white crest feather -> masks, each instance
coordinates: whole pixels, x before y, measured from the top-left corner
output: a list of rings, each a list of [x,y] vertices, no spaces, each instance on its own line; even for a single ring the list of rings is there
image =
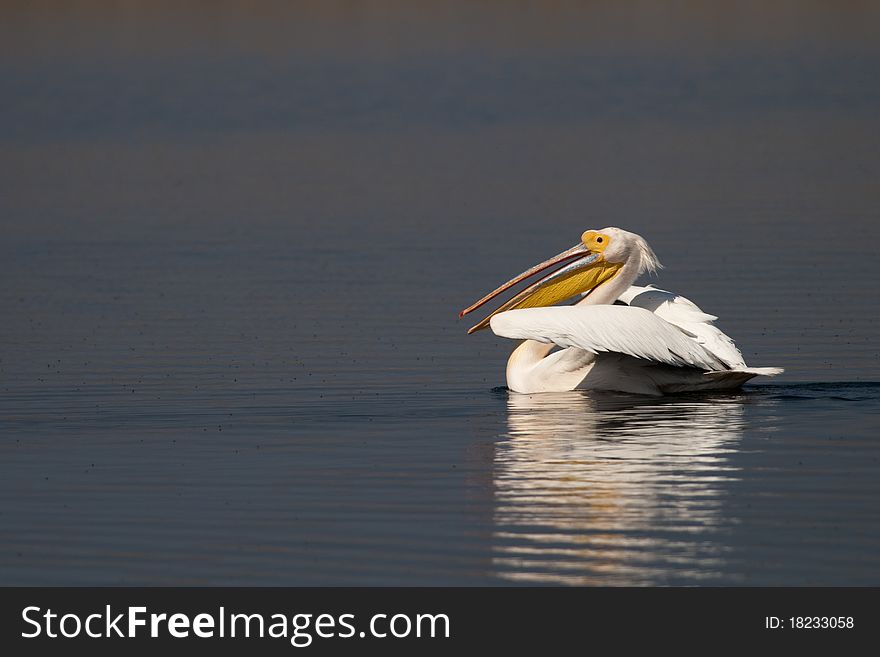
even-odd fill
[[[644,239],[640,236],[636,236],[636,244],[641,257],[641,261],[640,274],[647,272],[654,274],[664,267],[654,252]]]

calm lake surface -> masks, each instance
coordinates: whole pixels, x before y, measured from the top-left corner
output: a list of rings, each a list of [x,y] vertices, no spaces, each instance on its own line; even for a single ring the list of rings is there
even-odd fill
[[[880,9],[871,4],[714,7],[685,3],[672,12],[645,2],[637,14],[603,5],[488,3],[259,5],[151,3],[5,6],[0,12],[0,583],[7,585],[91,584],[418,585],[880,585],[880,349],[878,345],[880,206]],[[615,225],[643,234],[667,267],[651,282],[693,299],[736,339],[750,365],[786,367],[785,375],[733,394],[650,398],[613,394],[515,395],[504,389],[504,366],[513,344],[485,332],[468,337],[457,311],[515,273],[574,244],[584,229]]]

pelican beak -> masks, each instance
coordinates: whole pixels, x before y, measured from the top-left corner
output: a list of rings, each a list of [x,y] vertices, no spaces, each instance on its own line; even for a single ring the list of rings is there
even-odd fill
[[[519,283],[557,265],[563,265],[524,289],[477,324],[467,330],[469,334],[487,327],[493,315],[510,310],[534,307],[550,306],[584,292],[594,289],[615,275],[622,264],[606,262],[601,253],[593,253],[582,244],[577,245],[525,271],[497,288],[467,308],[460,312],[459,318],[477,309],[500,294]]]

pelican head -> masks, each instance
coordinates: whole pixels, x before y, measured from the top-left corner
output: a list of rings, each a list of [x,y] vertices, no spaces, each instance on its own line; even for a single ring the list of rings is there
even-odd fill
[[[617,278],[626,265],[633,263],[629,268],[633,279],[646,271],[655,271],[662,266],[653,251],[641,236],[615,227],[609,227],[599,230],[588,230],[583,233],[579,243],[557,255],[528,269],[497,288],[461,312],[459,318],[468,314],[517,284],[560,265],[524,289],[468,330],[470,334],[487,327],[492,316],[509,310],[553,305],[581,294],[590,294],[599,287]]]

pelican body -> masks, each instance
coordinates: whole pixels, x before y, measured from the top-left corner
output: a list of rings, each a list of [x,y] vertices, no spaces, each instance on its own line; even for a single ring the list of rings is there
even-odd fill
[[[650,286],[644,287],[633,285],[644,272],[656,272],[662,265],[643,237],[616,227],[584,231],[579,244],[529,269],[500,286],[459,314],[461,318],[519,283],[559,266],[508,300],[467,332],[472,333],[489,327],[497,336],[522,340],[508,359],[506,374],[509,390],[520,393],[558,392],[580,389],[604,390],[653,395],[695,391],[736,389],[753,377],[779,375],[781,368],[749,368],[732,339],[712,324],[716,319],[682,296]],[[573,305],[556,306],[560,302],[580,297]]]

